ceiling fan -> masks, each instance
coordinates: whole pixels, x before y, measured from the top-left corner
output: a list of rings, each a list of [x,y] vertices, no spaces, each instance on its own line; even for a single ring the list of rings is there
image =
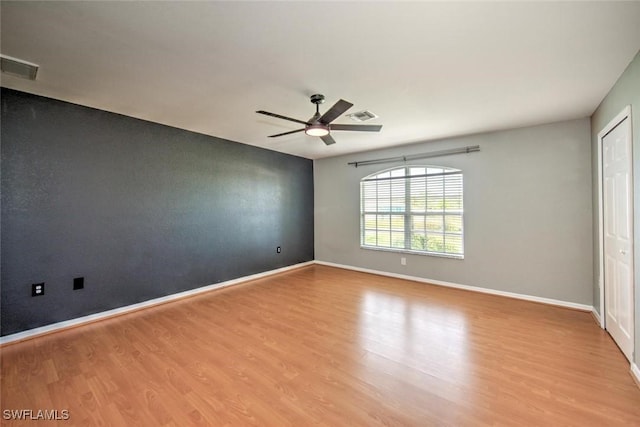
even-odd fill
[[[326,145],[330,145],[336,142],[331,135],[331,131],[354,131],[377,132],[381,130],[382,125],[362,125],[340,124],[330,124],[337,118],[353,106],[353,104],[341,99],[322,115],[319,113],[319,104],[324,103],[325,99],[324,95],[320,94],[315,94],[310,97],[310,102],[316,105],[316,112],[308,121],[300,120],[269,112],[261,110],[255,112],[257,113],[290,121],[306,125],[304,128],[273,135],[268,137],[278,137],[304,131],[307,135],[320,137]]]

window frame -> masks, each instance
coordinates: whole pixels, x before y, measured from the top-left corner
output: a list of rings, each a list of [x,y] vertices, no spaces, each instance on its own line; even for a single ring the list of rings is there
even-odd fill
[[[360,245],[361,249],[395,252],[459,259],[464,259],[464,176],[462,170],[444,166],[420,164],[397,166],[375,172],[364,177],[360,181]],[[428,206],[429,200],[428,193],[429,177],[442,177],[442,209],[429,211]],[[380,186],[376,184],[376,194],[375,199],[365,198],[365,187],[367,183],[373,181],[389,181],[388,209],[380,209]],[[414,235],[421,235],[426,237],[430,234],[434,236],[442,236],[442,244],[445,251],[437,251],[425,249],[414,249],[412,241]],[[447,185],[446,176],[454,176],[459,177],[459,183],[453,183],[451,188],[459,188],[459,209],[448,209],[446,205]],[[412,210],[412,184],[418,184],[420,179],[425,186],[424,199],[418,199],[424,203],[424,211],[419,211]],[[459,240],[460,252],[446,252],[446,236],[455,236]],[[394,229],[392,224],[394,217],[403,217],[402,221],[395,218],[396,223],[402,222],[403,243],[401,248],[394,243],[394,234],[398,240],[399,228]],[[440,217],[441,231],[428,231],[427,220],[428,216],[435,217]],[[447,231],[447,218],[458,217],[459,231]],[[367,231],[376,231],[376,245],[365,244]],[[379,231],[389,232],[389,245],[379,245]],[[414,217],[423,217],[424,228],[416,233]],[[367,228],[367,216],[375,216],[376,223],[375,228]],[[376,209],[372,211],[366,209],[365,200],[375,200]],[[378,223],[380,217],[388,217],[388,228],[380,227]],[[392,184],[396,179],[404,183],[404,189],[400,190],[400,186],[396,186],[395,198]],[[396,210],[399,206],[394,207],[393,202],[404,198],[403,211]],[[411,175],[413,168],[424,169],[424,174]],[[437,173],[429,173],[429,169],[436,169],[442,171]],[[403,170],[403,175],[393,176],[395,172]],[[455,194],[448,199],[455,201]],[[396,194],[402,193],[401,197]]]

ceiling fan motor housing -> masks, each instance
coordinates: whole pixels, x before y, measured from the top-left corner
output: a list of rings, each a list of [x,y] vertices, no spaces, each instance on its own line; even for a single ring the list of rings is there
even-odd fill
[[[310,99],[312,103],[317,105],[325,102],[325,96],[321,94],[314,94],[312,95],[311,95]]]

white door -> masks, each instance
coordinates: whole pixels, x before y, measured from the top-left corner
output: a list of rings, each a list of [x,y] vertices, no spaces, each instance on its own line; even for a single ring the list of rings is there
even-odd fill
[[[634,303],[633,296],[633,213],[632,184],[632,163],[630,117],[627,116],[602,138],[603,217],[604,251],[605,327],[630,362],[633,350]]]

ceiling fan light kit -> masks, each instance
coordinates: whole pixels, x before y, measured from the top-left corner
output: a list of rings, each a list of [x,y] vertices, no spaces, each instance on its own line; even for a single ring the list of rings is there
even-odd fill
[[[377,132],[382,128],[382,125],[370,125],[332,124],[330,123],[346,112],[353,104],[342,99],[335,103],[331,108],[321,115],[319,111],[319,104],[324,103],[325,99],[324,95],[320,94],[315,94],[310,97],[310,102],[316,105],[316,113],[307,121],[292,118],[278,114],[261,110],[255,111],[257,113],[302,124],[305,124],[304,128],[268,136],[271,137],[278,137],[304,131],[307,135],[320,137],[326,145],[330,145],[336,142],[330,134],[331,130]]]
[[[329,134],[329,128],[320,124],[312,124],[305,129],[305,133],[308,135],[321,137]]]

